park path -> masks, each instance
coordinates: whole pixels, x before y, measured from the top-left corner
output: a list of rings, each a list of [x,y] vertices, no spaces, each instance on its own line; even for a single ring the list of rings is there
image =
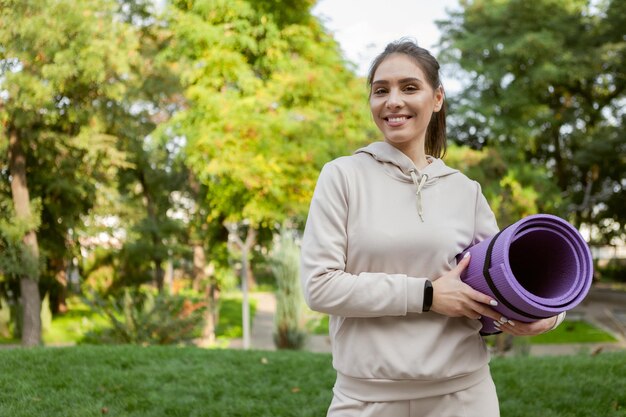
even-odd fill
[[[583,351],[592,352],[626,350],[626,292],[618,292],[603,288],[593,288],[589,293],[585,300],[568,313],[569,318],[583,319],[612,334],[619,340],[614,343],[561,344],[555,345],[531,345],[529,354],[534,356],[575,354]],[[274,316],[276,308],[276,302],[275,295],[270,292],[256,292],[249,295],[257,301],[256,314],[252,321],[251,336],[251,348],[258,350],[276,350],[273,340],[274,326]],[[331,351],[330,340],[327,335],[309,335],[304,350],[323,353]],[[240,349],[242,345],[242,339],[233,339],[229,345],[230,348]]]
[[[276,309],[276,299],[274,293],[270,292],[255,292],[249,295],[256,300],[256,311],[255,316],[252,321],[251,332],[251,349],[262,350],[277,350],[273,341],[274,327],[274,317]],[[331,351],[329,337],[325,335],[308,335],[304,350],[322,353]],[[238,349],[242,348],[242,339],[232,339],[229,345],[230,348]]]

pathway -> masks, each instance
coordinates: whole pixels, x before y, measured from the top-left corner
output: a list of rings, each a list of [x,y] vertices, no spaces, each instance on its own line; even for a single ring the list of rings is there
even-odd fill
[[[276,350],[273,338],[274,330],[274,315],[276,308],[276,302],[275,295],[270,292],[254,292],[249,295],[257,301],[255,316],[252,321],[251,336],[251,349],[264,350]],[[328,336],[324,335],[308,335],[304,349],[308,351],[321,353],[330,352],[330,340]],[[229,345],[230,348],[242,348],[242,339],[233,339]]]

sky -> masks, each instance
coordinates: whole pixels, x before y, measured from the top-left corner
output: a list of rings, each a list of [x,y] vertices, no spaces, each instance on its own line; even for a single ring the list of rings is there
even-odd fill
[[[386,44],[401,37],[409,37],[417,40],[418,44],[436,54],[437,50],[435,46],[438,42],[440,34],[435,21],[447,18],[446,9],[458,9],[458,0],[319,0],[312,11],[314,15],[319,17],[327,28],[339,43],[346,58],[355,64],[356,73],[362,76],[366,75],[370,63],[376,55],[382,51]]]

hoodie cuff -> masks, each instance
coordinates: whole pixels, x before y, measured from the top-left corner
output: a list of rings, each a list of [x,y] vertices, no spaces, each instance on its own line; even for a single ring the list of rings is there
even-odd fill
[[[407,313],[422,313],[423,304],[424,300],[424,289],[427,278],[421,278],[407,277]]]

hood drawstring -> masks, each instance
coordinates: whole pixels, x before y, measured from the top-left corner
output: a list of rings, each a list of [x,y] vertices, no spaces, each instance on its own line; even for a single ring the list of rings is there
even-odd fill
[[[423,187],[428,179],[428,174],[422,174],[419,181],[415,170],[413,168],[410,173],[412,179],[417,188],[416,192],[417,202],[417,208],[418,214],[422,222],[424,222],[422,204],[421,191]]]

